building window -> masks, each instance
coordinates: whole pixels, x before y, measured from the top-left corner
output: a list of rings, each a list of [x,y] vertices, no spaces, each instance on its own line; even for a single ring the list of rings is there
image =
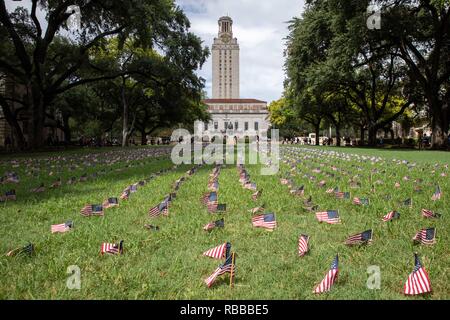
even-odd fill
[[[227,130],[228,126],[228,122],[225,121],[224,124],[224,129]]]
[[[248,122],[246,122],[245,121],[244,126],[245,131],[247,131],[249,126]]]
[[[204,131],[208,131],[208,124],[206,121],[204,124]]]
[[[259,129],[259,124],[260,123],[256,122],[255,121],[254,126],[255,131],[258,131]]]
[[[218,122],[214,122],[214,129],[217,130],[218,130]]]
[[[235,125],[235,130],[239,129],[238,128],[238,123],[236,120]]]

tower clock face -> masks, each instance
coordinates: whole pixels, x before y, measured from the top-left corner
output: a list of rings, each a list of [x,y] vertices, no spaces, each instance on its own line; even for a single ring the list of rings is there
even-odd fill
[[[231,39],[231,38],[230,36],[225,34],[224,36],[223,34],[221,38],[224,43],[229,43]]]

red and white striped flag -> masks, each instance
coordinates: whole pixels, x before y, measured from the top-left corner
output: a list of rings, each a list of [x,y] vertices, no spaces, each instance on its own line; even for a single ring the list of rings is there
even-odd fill
[[[431,245],[436,243],[436,232],[435,228],[424,228],[426,229],[421,229],[413,238],[413,242],[418,242],[425,245]]]
[[[301,257],[305,255],[309,250],[308,246],[310,237],[307,235],[302,234],[299,236],[298,247],[298,255]]]
[[[422,216],[426,218],[439,218],[441,215],[438,213],[436,213],[430,210],[426,209],[422,209]]]
[[[399,219],[400,215],[401,214],[396,211],[392,211],[390,212],[382,218],[382,221],[387,222],[395,219]]]
[[[72,221],[68,221],[68,222],[62,224],[52,225],[51,226],[51,233],[64,233],[68,231],[73,227],[73,223]]]
[[[206,256],[216,259],[221,259],[227,256],[231,247],[231,243],[227,242],[226,243],[210,249],[204,252],[203,255]]]
[[[255,201],[261,196],[262,192],[262,190],[259,190],[252,194],[252,199]]]
[[[337,254],[335,258],[333,261],[329,271],[328,272],[325,276],[324,278],[316,287],[313,291],[313,293],[321,293],[330,291],[331,288],[337,279],[338,275],[338,256]]]
[[[415,252],[415,266],[413,272],[409,276],[404,286],[404,295],[416,295],[430,292],[432,291],[431,287],[431,283],[428,275],[425,269],[422,265],[419,258]]]
[[[431,198],[432,201],[435,201],[440,199],[441,197],[441,190],[439,186],[436,186],[436,189],[432,197]]]
[[[115,254],[123,254],[123,242],[125,241],[121,240],[119,244],[111,243],[103,243],[101,247],[101,253],[102,255],[105,253],[117,255]]]
[[[204,280],[207,286],[211,287],[213,283],[214,283],[218,276],[228,273],[233,277],[235,272],[235,264],[233,260],[234,254],[234,253],[228,256],[224,263],[219,266],[208,278]],[[233,281],[233,279],[230,280]]]
[[[316,212],[316,218],[317,218],[319,222],[325,222],[331,224],[336,224],[341,222],[339,215],[338,210],[327,210],[329,211],[321,212]]]

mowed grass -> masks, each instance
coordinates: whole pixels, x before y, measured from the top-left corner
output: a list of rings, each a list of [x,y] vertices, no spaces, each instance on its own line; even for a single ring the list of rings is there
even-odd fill
[[[200,201],[202,194],[207,191],[207,182],[213,166],[205,166],[182,184],[170,208],[169,217],[149,219],[146,212],[172,190],[173,182],[181,177],[192,166],[183,165],[150,181],[116,208],[106,210],[104,217],[82,217],[78,212],[86,203],[101,203],[106,197],[117,196],[128,185],[148,177],[161,169],[173,167],[170,159],[155,159],[119,172],[113,171],[89,182],[66,186],[37,195],[26,191],[42,182],[51,183],[52,178],[37,178],[21,176],[21,185],[17,187],[18,201],[0,204],[1,253],[30,242],[36,245],[36,255],[32,257],[0,257],[0,298],[5,299],[450,299],[449,178],[430,173],[432,169],[410,171],[404,166],[385,165],[386,173],[373,176],[386,182],[371,193],[371,184],[363,182],[372,167],[370,163],[356,164],[363,169],[357,172],[351,162],[339,162],[335,165],[362,174],[362,188],[348,189],[346,176],[337,182],[325,177],[328,187],[337,185],[344,191],[350,191],[352,196],[369,197],[371,202],[369,207],[357,207],[348,200],[337,200],[325,193],[325,188],[317,188],[317,181],[311,183],[300,174],[294,177],[298,185],[305,184],[305,196],[311,195],[321,209],[339,209],[342,221],[339,225],[319,224],[313,214],[302,209],[303,198],[290,195],[287,187],[280,184],[278,176],[260,176],[260,165],[246,165],[252,179],[263,192],[261,199],[256,202],[251,199],[251,192],[240,187],[238,171],[234,165],[223,166],[219,178],[219,203],[227,203],[227,213],[210,215]],[[229,275],[222,276],[209,290],[203,282],[215,269],[221,261],[202,256],[203,251],[227,241],[231,242],[236,255],[237,275],[234,289],[229,288]],[[418,252],[430,276],[433,294],[421,297],[405,297],[402,293],[403,285],[414,266],[413,252]],[[252,227],[250,209],[264,203],[267,210],[275,212],[279,227],[272,232]],[[337,252],[340,257],[340,277],[329,293],[318,295],[312,293],[314,286],[321,281]],[[370,228],[374,229],[374,240],[371,246],[347,248],[343,243],[347,236]],[[418,230],[430,226],[437,227],[437,244],[427,247],[413,244],[411,239]],[[125,254],[121,256],[99,256],[101,242],[117,242],[124,239]],[[66,287],[67,267],[77,264],[81,271],[81,290],[70,290]],[[367,267],[377,264],[381,270],[381,290],[369,290],[366,285],[368,278]],[[298,236],[301,232],[311,236],[310,252],[300,259],[297,254]],[[50,226],[70,219],[74,221],[75,229],[65,234],[50,234]],[[221,217],[225,218],[225,228],[206,232],[201,229],[205,224]],[[442,213],[442,219],[428,221],[420,216],[422,207]],[[420,152],[418,163],[425,168],[427,163],[435,164],[434,152]],[[381,221],[382,216],[396,208],[401,214],[401,219],[388,224]],[[437,182],[443,191],[442,199],[434,203],[430,199]],[[412,193],[415,178],[422,178],[423,193]],[[413,197],[413,208],[402,207],[398,202]],[[151,232],[142,227],[147,223],[160,226],[160,231]],[[391,151],[390,157],[402,159],[402,154]],[[450,155],[444,153],[442,163],[450,163]],[[397,180],[402,184],[398,190],[392,187]],[[405,175],[411,176],[410,182],[400,180]],[[282,164],[281,174],[290,168]],[[391,200],[385,200],[384,194],[391,194]],[[64,181],[74,174],[67,172]],[[306,170],[300,163],[299,170]]]

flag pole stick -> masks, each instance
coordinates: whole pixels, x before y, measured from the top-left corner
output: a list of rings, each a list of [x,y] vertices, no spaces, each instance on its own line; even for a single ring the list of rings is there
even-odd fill
[[[233,280],[234,274],[234,268],[235,258],[235,254],[233,251],[232,256],[232,265],[230,279],[230,288],[233,288],[234,286]]]

